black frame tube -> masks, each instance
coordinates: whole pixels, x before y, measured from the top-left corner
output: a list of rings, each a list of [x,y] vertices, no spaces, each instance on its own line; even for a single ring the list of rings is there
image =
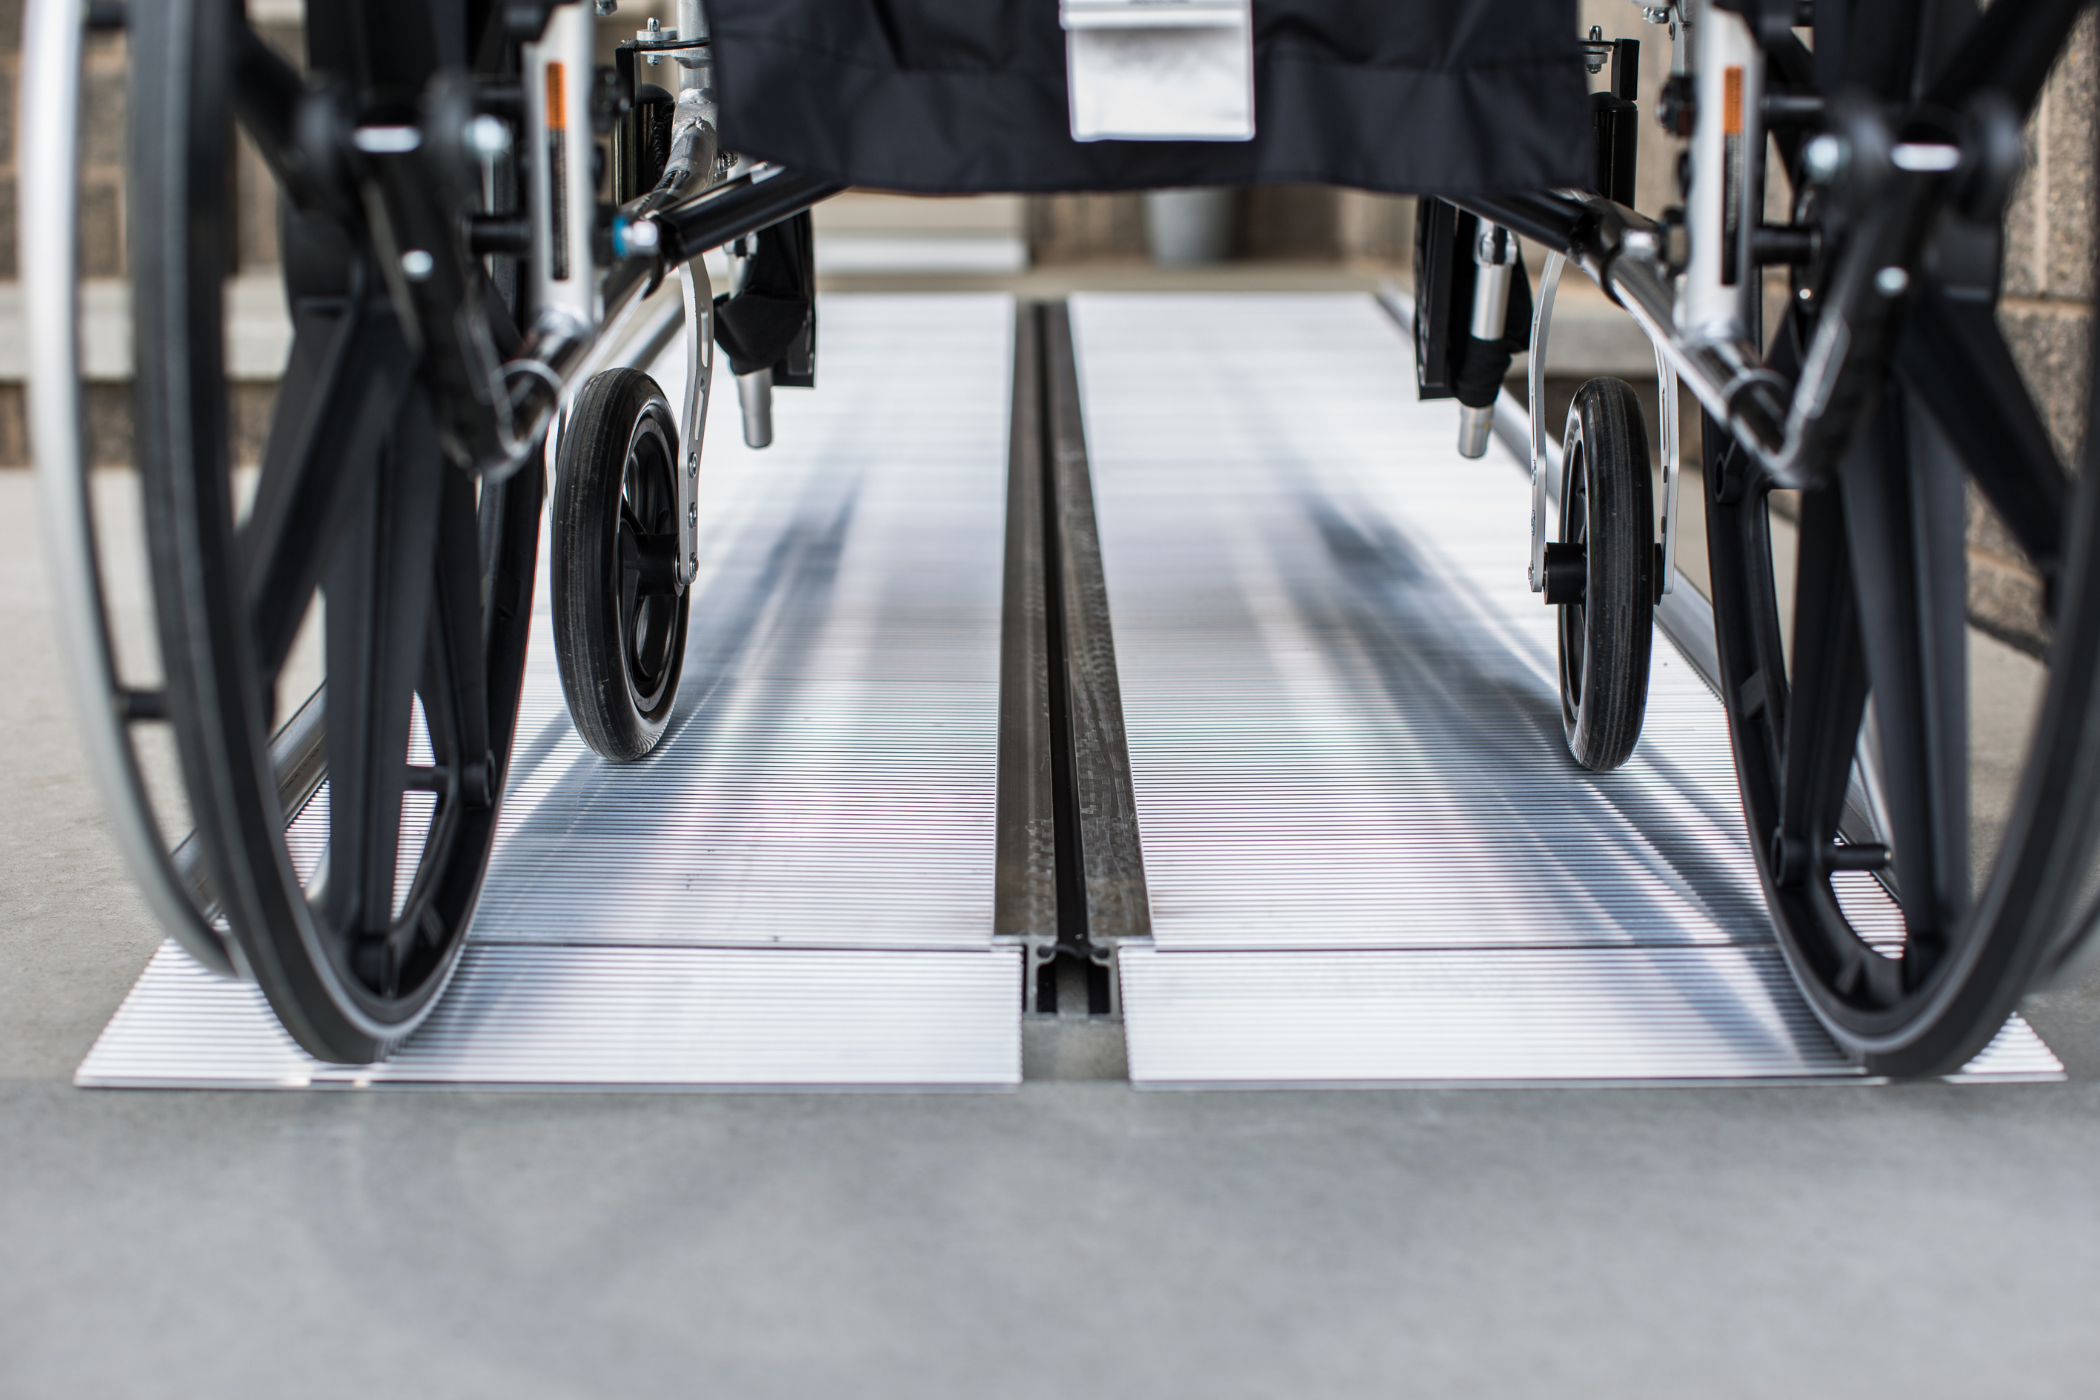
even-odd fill
[[[699,256],[708,250],[756,232],[842,191],[846,186],[835,181],[784,170],[765,179],[729,183],[687,204],[653,216],[662,234],[661,256],[667,269]]]

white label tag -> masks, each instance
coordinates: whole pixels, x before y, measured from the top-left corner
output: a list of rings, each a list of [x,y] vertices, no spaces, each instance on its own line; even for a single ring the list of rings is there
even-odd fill
[[[1066,33],[1071,126],[1074,140],[1251,140],[1255,134],[1251,0],[1061,0],[1061,22]]]

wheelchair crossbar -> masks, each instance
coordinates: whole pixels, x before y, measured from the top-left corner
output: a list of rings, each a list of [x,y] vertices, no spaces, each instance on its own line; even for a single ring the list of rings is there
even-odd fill
[[[840,192],[845,186],[821,177],[778,170],[762,178],[759,174],[721,186],[686,204],[653,217],[663,234],[663,254],[667,266],[677,264],[772,225]]]

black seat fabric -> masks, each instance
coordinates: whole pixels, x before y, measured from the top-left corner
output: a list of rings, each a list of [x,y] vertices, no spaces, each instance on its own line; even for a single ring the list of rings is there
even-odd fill
[[[1250,142],[1075,142],[1070,136],[1063,37],[1056,0],[708,0],[725,147],[856,185],[923,193],[1114,190],[1191,185],[1322,182],[1400,193],[1468,193],[1589,184],[1595,167],[1574,0],[1254,0],[1256,137]]]

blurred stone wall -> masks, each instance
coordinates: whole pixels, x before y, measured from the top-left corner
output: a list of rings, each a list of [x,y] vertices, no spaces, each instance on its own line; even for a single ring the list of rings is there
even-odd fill
[[[119,283],[129,274],[126,253],[127,195],[124,160],[128,119],[126,84],[129,55],[122,34],[91,33],[85,46],[82,94],[79,230],[82,276],[87,279]],[[231,186],[235,274],[271,277],[278,262],[275,189],[258,151],[245,135],[239,135]],[[0,283],[17,279],[17,98],[23,0],[0,0]],[[129,380],[90,376],[86,396],[89,457],[95,465],[125,465],[134,458]],[[248,462],[258,454],[275,396],[274,382],[235,382],[230,395],[235,452]],[[0,382],[0,466],[26,465],[30,458],[22,384]],[[303,68],[303,37],[299,23],[263,17],[254,26],[265,40]]]
[[[86,43],[82,92],[80,249],[83,275],[92,278],[124,277],[124,208],[125,48],[121,36],[95,34]],[[0,0],[0,281],[13,282],[18,278],[18,149],[17,112],[21,58],[22,0]],[[90,393],[90,448],[103,458],[130,459],[129,406],[124,392],[114,386],[95,386]],[[0,465],[22,465],[30,461],[23,388],[20,383],[0,383]]]
[[[2094,240],[2096,25],[2090,7],[2077,23],[2072,42],[2051,77],[2027,133],[2027,167],[2006,218],[2005,272],[1999,320],[2062,458],[2074,470],[2082,469],[2091,341]],[[1977,624],[2037,654],[2046,640],[2039,582],[2006,529],[1971,488],[1969,605]]]

